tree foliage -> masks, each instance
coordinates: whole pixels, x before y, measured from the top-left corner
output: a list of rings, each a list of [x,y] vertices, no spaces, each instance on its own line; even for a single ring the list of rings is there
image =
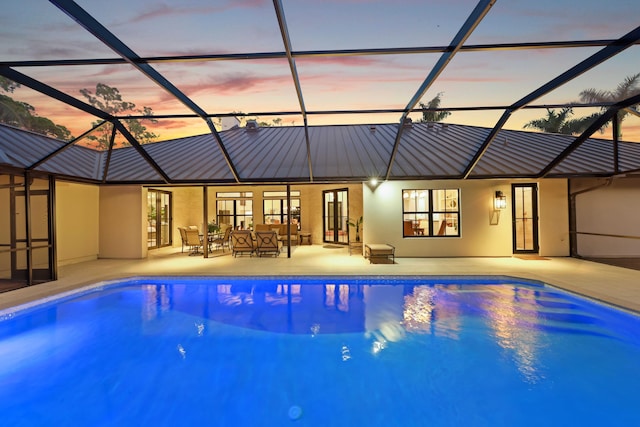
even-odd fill
[[[580,118],[573,119],[569,118],[573,115],[573,109],[570,107],[565,107],[558,112],[554,109],[547,109],[547,116],[543,118],[533,120],[525,124],[523,128],[533,128],[545,132],[567,134],[569,135],[582,133],[598,116],[598,114],[596,114]]]
[[[566,107],[557,112],[553,109],[547,109],[547,116],[540,119],[533,120],[524,125],[524,128],[532,128],[547,132],[567,134],[579,134],[585,131],[608,107],[603,106],[600,113],[595,113],[585,117],[570,119],[573,112],[572,108]],[[601,90],[591,88],[582,91],[579,95],[581,103],[615,103],[623,100],[640,93],[640,73],[637,74],[626,78],[613,91]],[[625,109],[618,112],[618,124],[629,114]],[[618,137],[622,136],[621,131],[622,127],[618,126]],[[603,132],[607,125],[599,130]]]
[[[579,96],[581,101],[587,103],[591,102],[596,103],[600,102],[615,103],[631,97],[640,94],[640,73],[626,77],[613,91],[590,88],[582,91]],[[625,110],[620,110],[617,116],[618,124],[620,125],[629,112]],[[618,137],[622,137],[622,126],[618,126]],[[609,107],[601,107],[601,111],[603,112]],[[639,104],[630,107],[636,109]]]
[[[451,115],[451,111],[433,111],[439,108],[441,103],[443,92],[439,92],[437,95],[426,104],[422,103],[418,103],[423,110],[422,112],[423,116],[418,122],[439,122]]]
[[[136,108],[135,104],[124,100],[118,89],[102,83],[97,83],[95,93],[88,89],[81,89],[80,92],[85,98],[89,104],[113,116],[134,115],[141,115],[149,117],[144,119],[126,118],[120,119],[125,125],[134,138],[141,144],[145,144],[155,141],[159,136],[147,129],[143,122],[157,123],[156,119],[152,118],[153,112],[151,108],[146,106],[141,109]],[[91,134],[87,138],[98,143],[101,148],[108,148],[112,131],[112,125],[108,126],[102,126]],[[93,126],[97,125],[101,122],[94,122]]]
[[[51,120],[37,115],[35,108],[31,105],[25,102],[18,101],[9,96],[4,94],[0,94],[0,122],[13,126],[35,132],[44,135],[64,140],[69,140],[73,138],[71,132],[64,126],[56,124]],[[0,89],[8,93],[13,93],[20,85],[0,75]]]

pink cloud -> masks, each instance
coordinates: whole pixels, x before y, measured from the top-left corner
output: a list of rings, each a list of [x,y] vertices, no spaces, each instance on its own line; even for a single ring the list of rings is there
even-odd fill
[[[259,8],[264,6],[268,2],[265,0],[237,0],[233,1],[229,1],[225,4],[221,5],[213,5],[206,7],[171,7],[165,4],[159,5],[135,16],[126,22],[128,23],[138,23],[166,16],[174,17],[178,15],[204,15],[225,12],[223,11],[239,8]]]

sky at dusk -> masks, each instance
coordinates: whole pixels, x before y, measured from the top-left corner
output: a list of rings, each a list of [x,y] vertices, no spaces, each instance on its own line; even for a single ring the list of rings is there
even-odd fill
[[[184,0],[178,1],[126,0],[80,0],[76,2],[140,57],[210,54],[284,52],[283,42],[272,0]],[[314,0],[282,0],[293,51],[444,46],[449,45],[478,2],[466,0]],[[295,59],[305,106],[308,111],[382,109],[402,109],[408,104],[442,54],[438,53],[305,57]],[[458,52],[422,98],[423,103],[442,92],[442,107],[508,106],[600,50],[599,46],[577,48],[475,52]],[[637,0],[610,0],[606,3],[589,0],[498,0],[466,41],[467,45],[480,44],[617,39],[639,26],[640,4]],[[209,114],[300,111],[300,106],[287,59],[263,59],[153,63],[152,67]],[[114,58],[118,56],[53,4],[44,0],[13,0],[4,5],[0,20],[0,61],[13,61]],[[129,64],[115,65],[16,67],[18,71],[82,100],[81,88],[94,90],[97,82],[118,88],[125,100],[152,108],[155,114],[189,114],[193,112]],[[534,102],[538,105],[577,102],[582,89],[614,90],[626,77],[640,73],[640,45],[635,45]],[[76,136],[89,129],[95,118],[22,86],[10,96],[33,105],[38,113],[68,127]],[[201,119],[161,119],[153,129],[163,140],[209,132]],[[398,123],[401,113],[308,116],[309,125],[356,123]],[[484,111],[454,112],[444,121],[492,128],[503,113],[503,109]],[[545,109],[516,111],[504,128],[521,129],[526,122],[546,115]],[[622,125],[623,139],[640,143],[640,118],[629,114]],[[264,122],[281,117],[283,125],[303,125],[302,115],[259,116]],[[589,114],[595,110],[575,110],[576,116]],[[593,137],[610,137],[610,133]]]

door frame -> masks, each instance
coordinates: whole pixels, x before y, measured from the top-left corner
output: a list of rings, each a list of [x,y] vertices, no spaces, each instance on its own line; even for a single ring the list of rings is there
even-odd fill
[[[331,244],[342,244],[347,245],[349,241],[349,228],[347,224],[346,228],[346,241],[340,241],[339,237],[339,233],[343,228],[340,219],[341,217],[340,212],[344,209],[343,204],[346,204],[346,218],[349,218],[349,188],[337,188],[339,189],[322,190],[322,228],[323,242]],[[333,207],[333,212],[327,212],[326,195],[330,193],[333,194],[334,200],[330,202]],[[338,201],[338,193],[345,193],[345,200],[341,201]],[[333,231],[333,240],[328,240],[327,231]],[[327,218],[333,218],[332,224],[327,224]]]
[[[537,183],[513,183],[511,187],[512,213],[512,249],[514,254],[535,254],[539,253],[539,228],[538,191],[538,187]],[[519,219],[525,221],[529,220],[531,229],[532,241],[531,247],[523,249],[518,249],[518,237],[517,228]],[[531,198],[530,203],[532,212],[527,216],[520,218],[517,215],[519,208],[524,201],[519,199],[516,189],[531,188]]]
[[[19,179],[23,181],[22,185],[16,181],[17,175],[10,175],[9,213],[10,219],[10,245],[12,249],[10,259],[10,274],[11,280],[24,281],[30,286],[35,282],[45,282],[57,279],[57,257],[55,239],[55,179],[51,176],[46,177],[49,186],[45,189],[30,189],[34,179],[27,174]],[[33,236],[33,230],[31,222],[34,214],[42,215],[42,211],[34,213],[32,199],[45,196],[46,226],[46,236]],[[47,268],[33,268],[33,250],[47,250]],[[21,211],[25,218],[24,238],[18,238],[18,226],[17,215]],[[24,269],[17,267],[20,262],[18,258],[23,251],[26,258]]]
[[[147,198],[149,198],[149,194],[155,194],[155,231],[153,231],[156,245],[152,246],[147,245],[147,249],[151,250],[169,246],[171,246],[173,242],[173,217],[172,213],[173,209],[173,194],[169,191],[149,188]],[[169,201],[168,206],[168,212],[166,212],[168,226],[165,228],[168,233],[168,238],[165,244],[162,243],[163,239],[162,224],[162,195],[168,196]],[[151,218],[148,211],[146,212],[149,219]],[[147,236],[147,242],[152,239],[148,236]],[[148,223],[147,226],[151,226]]]

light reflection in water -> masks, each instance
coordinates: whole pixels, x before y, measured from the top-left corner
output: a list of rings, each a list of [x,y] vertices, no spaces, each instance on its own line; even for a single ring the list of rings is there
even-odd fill
[[[489,325],[492,329],[497,342],[502,348],[511,353],[511,358],[527,382],[534,384],[545,378],[538,360],[538,354],[542,345],[539,340],[539,333],[536,329],[524,324],[522,309],[523,302],[535,307],[536,295],[535,291],[528,289],[522,289],[505,286],[490,286],[491,296],[480,299],[487,314]]]
[[[405,330],[402,326],[403,286],[371,286],[364,289],[365,311],[365,325],[366,335],[374,338],[373,347],[375,353],[385,348],[388,342],[397,342],[405,338]]]
[[[170,310],[171,298],[169,294],[169,290],[167,285],[142,285],[143,295],[142,319],[146,321],[152,320],[156,318],[161,314]]]
[[[423,333],[429,333],[438,336],[442,336],[454,339],[458,339],[462,327],[461,320],[461,309],[458,302],[453,297],[451,292],[447,290],[450,285],[436,285],[432,286],[416,286],[407,291],[404,301],[403,323],[408,332]]]

